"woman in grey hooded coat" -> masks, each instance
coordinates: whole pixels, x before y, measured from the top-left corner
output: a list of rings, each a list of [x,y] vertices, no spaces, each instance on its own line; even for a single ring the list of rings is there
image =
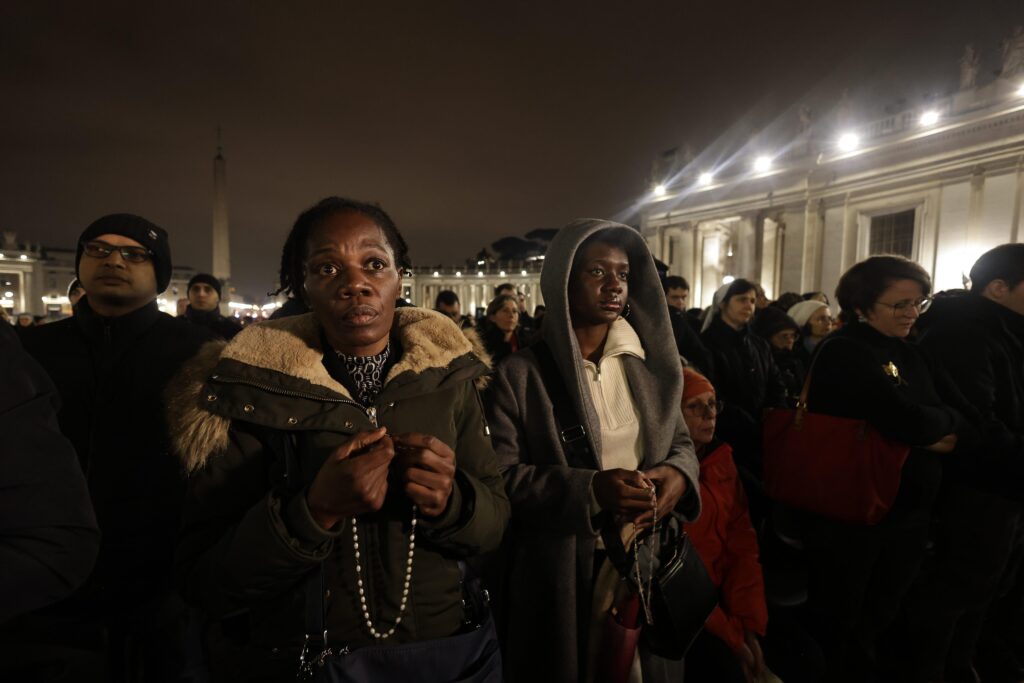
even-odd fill
[[[651,509],[649,485],[656,486],[658,515],[676,514],[688,522],[699,514],[698,463],[679,407],[682,389],[681,363],[674,344],[667,307],[652,257],[639,233],[627,226],[600,220],[579,220],[558,231],[547,252],[540,283],[548,309],[542,334],[590,447],[585,456],[565,447],[551,396],[537,354],[534,346],[508,357],[495,374],[488,410],[492,439],[512,506],[512,521],[506,536],[502,617],[506,674],[509,681],[587,681],[593,678],[595,612],[595,579],[601,576],[594,557],[603,524],[630,522]],[[641,678],[647,683],[681,679],[682,663],[655,657],[641,648],[630,680]]]

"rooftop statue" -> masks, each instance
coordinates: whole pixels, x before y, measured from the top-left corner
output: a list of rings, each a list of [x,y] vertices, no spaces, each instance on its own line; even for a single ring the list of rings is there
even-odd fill
[[[1024,26],[1018,25],[1014,28],[1012,36],[1003,42],[1003,66],[1001,75],[1004,77],[1012,77],[1024,72]]]
[[[980,58],[973,44],[968,43],[965,47],[963,55],[960,61],[960,90],[967,90],[975,87],[980,65]]]

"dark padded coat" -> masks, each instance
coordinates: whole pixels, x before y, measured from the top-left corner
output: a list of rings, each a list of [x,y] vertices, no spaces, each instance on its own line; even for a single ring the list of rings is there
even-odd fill
[[[921,344],[936,368],[936,379],[942,396],[964,416],[968,429],[964,432],[955,452],[946,463],[947,470],[959,480],[1018,501],[1024,500],[1024,317],[999,304],[977,295],[967,294],[954,298],[939,298],[919,323],[924,330]]]
[[[102,536],[100,554],[91,580],[75,595],[76,605],[67,608],[94,618],[102,612],[134,611],[146,601],[169,590],[172,559],[185,486],[182,466],[173,453],[164,416],[163,389],[174,374],[210,337],[206,330],[160,312],[155,301],[129,314],[111,320],[94,313],[86,297],[77,303],[76,316],[25,331],[21,337],[26,349],[47,371],[57,388],[62,403],[59,418],[61,431],[73,444],[86,477]]]
[[[450,318],[426,309],[409,307],[396,310],[391,353],[399,353],[374,404],[364,409],[324,366],[320,326],[311,313],[249,326],[228,345],[209,345],[172,388],[171,414],[179,450],[191,473],[176,570],[186,600],[206,610],[215,621],[230,616],[232,649],[213,653],[215,657],[238,655],[229,666],[235,680],[285,680],[293,677],[304,635],[305,579],[324,563],[326,625],[331,643],[358,647],[373,643],[360,610],[350,520],[342,520],[334,530],[324,530],[312,519],[304,494],[326,457],[355,433],[385,425],[391,433],[419,432],[433,435],[454,449],[458,471],[448,507],[438,518],[419,520],[408,610],[388,644],[447,637],[461,628],[464,614],[458,561],[498,547],[509,516],[509,506],[487,431],[476,382],[489,371],[486,363]],[[360,516],[360,544],[369,606],[378,630],[395,622],[405,577],[411,503],[398,487],[392,487],[380,512]],[[292,442],[297,466],[291,483],[283,481],[286,441]]]
[[[0,623],[18,614],[62,599],[85,581],[92,569],[99,547],[99,533],[83,475],[71,443],[59,432],[56,416],[60,404],[52,382],[36,361],[23,351],[12,326],[0,322],[0,435],[0,539]]]

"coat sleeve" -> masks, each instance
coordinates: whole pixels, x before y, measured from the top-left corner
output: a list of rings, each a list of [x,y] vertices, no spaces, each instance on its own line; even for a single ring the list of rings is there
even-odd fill
[[[69,595],[89,577],[98,553],[100,537],[85,479],[71,443],[61,434],[57,422],[58,403],[53,385],[38,363],[22,350],[12,329],[0,320],[0,421],[0,506],[0,622],[19,614],[57,601]]]
[[[759,547],[756,533],[751,522],[746,494],[737,475],[733,482],[735,498],[727,522],[724,550],[724,573],[721,589],[724,606],[729,615],[741,625],[741,631],[749,630],[764,636],[768,617],[763,574],[759,559]]]
[[[699,480],[699,464],[692,441],[681,410],[676,410],[677,420],[671,449],[666,459],[659,465],[669,465],[680,471],[687,483],[687,488],[677,504],[675,511],[682,516],[684,522],[695,521],[699,516],[701,506]]]
[[[1024,483],[1024,434],[1016,432],[1001,419],[997,411],[997,372],[991,347],[978,345],[976,337],[978,330],[966,326],[957,330],[945,328],[937,329],[926,335],[923,344],[937,373],[936,381],[940,386],[940,391],[963,415],[969,428],[961,436],[957,451],[970,449],[971,457],[984,459],[978,464],[1000,477],[1006,477]]]
[[[545,532],[566,535],[596,535],[598,531],[591,518],[591,483],[597,471],[572,467],[566,464],[533,464],[537,454],[530,452],[524,420],[526,395],[524,390],[515,391],[509,377],[509,368],[519,367],[509,361],[500,365],[492,381],[487,409],[492,441],[516,522]],[[532,410],[539,410],[539,406],[532,406]]]
[[[311,517],[302,492],[286,499],[270,488],[266,454],[263,444],[249,432],[232,429],[228,451],[215,457],[190,479],[177,550],[175,574],[186,602],[202,607],[215,617],[261,599],[281,594],[328,555],[338,534],[321,529]]]
[[[421,520],[427,535],[434,545],[454,551],[466,557],[494,550],[499,546],[510,515],[510,505],[489,436],[480,396],[473,383],[467,382],[459,403],[456,419],[458,439],[455,449],[457,469],[453,489],[445,510],[438,518]]]

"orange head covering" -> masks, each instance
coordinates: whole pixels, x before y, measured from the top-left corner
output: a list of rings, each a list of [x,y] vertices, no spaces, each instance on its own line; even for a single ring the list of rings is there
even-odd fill
[[[695,396],[708,392],[715,392],[714,387],[706,377],[689,367],[685,367],[683,371],[684,385],[683,390],[682,401],[685,401]]]

